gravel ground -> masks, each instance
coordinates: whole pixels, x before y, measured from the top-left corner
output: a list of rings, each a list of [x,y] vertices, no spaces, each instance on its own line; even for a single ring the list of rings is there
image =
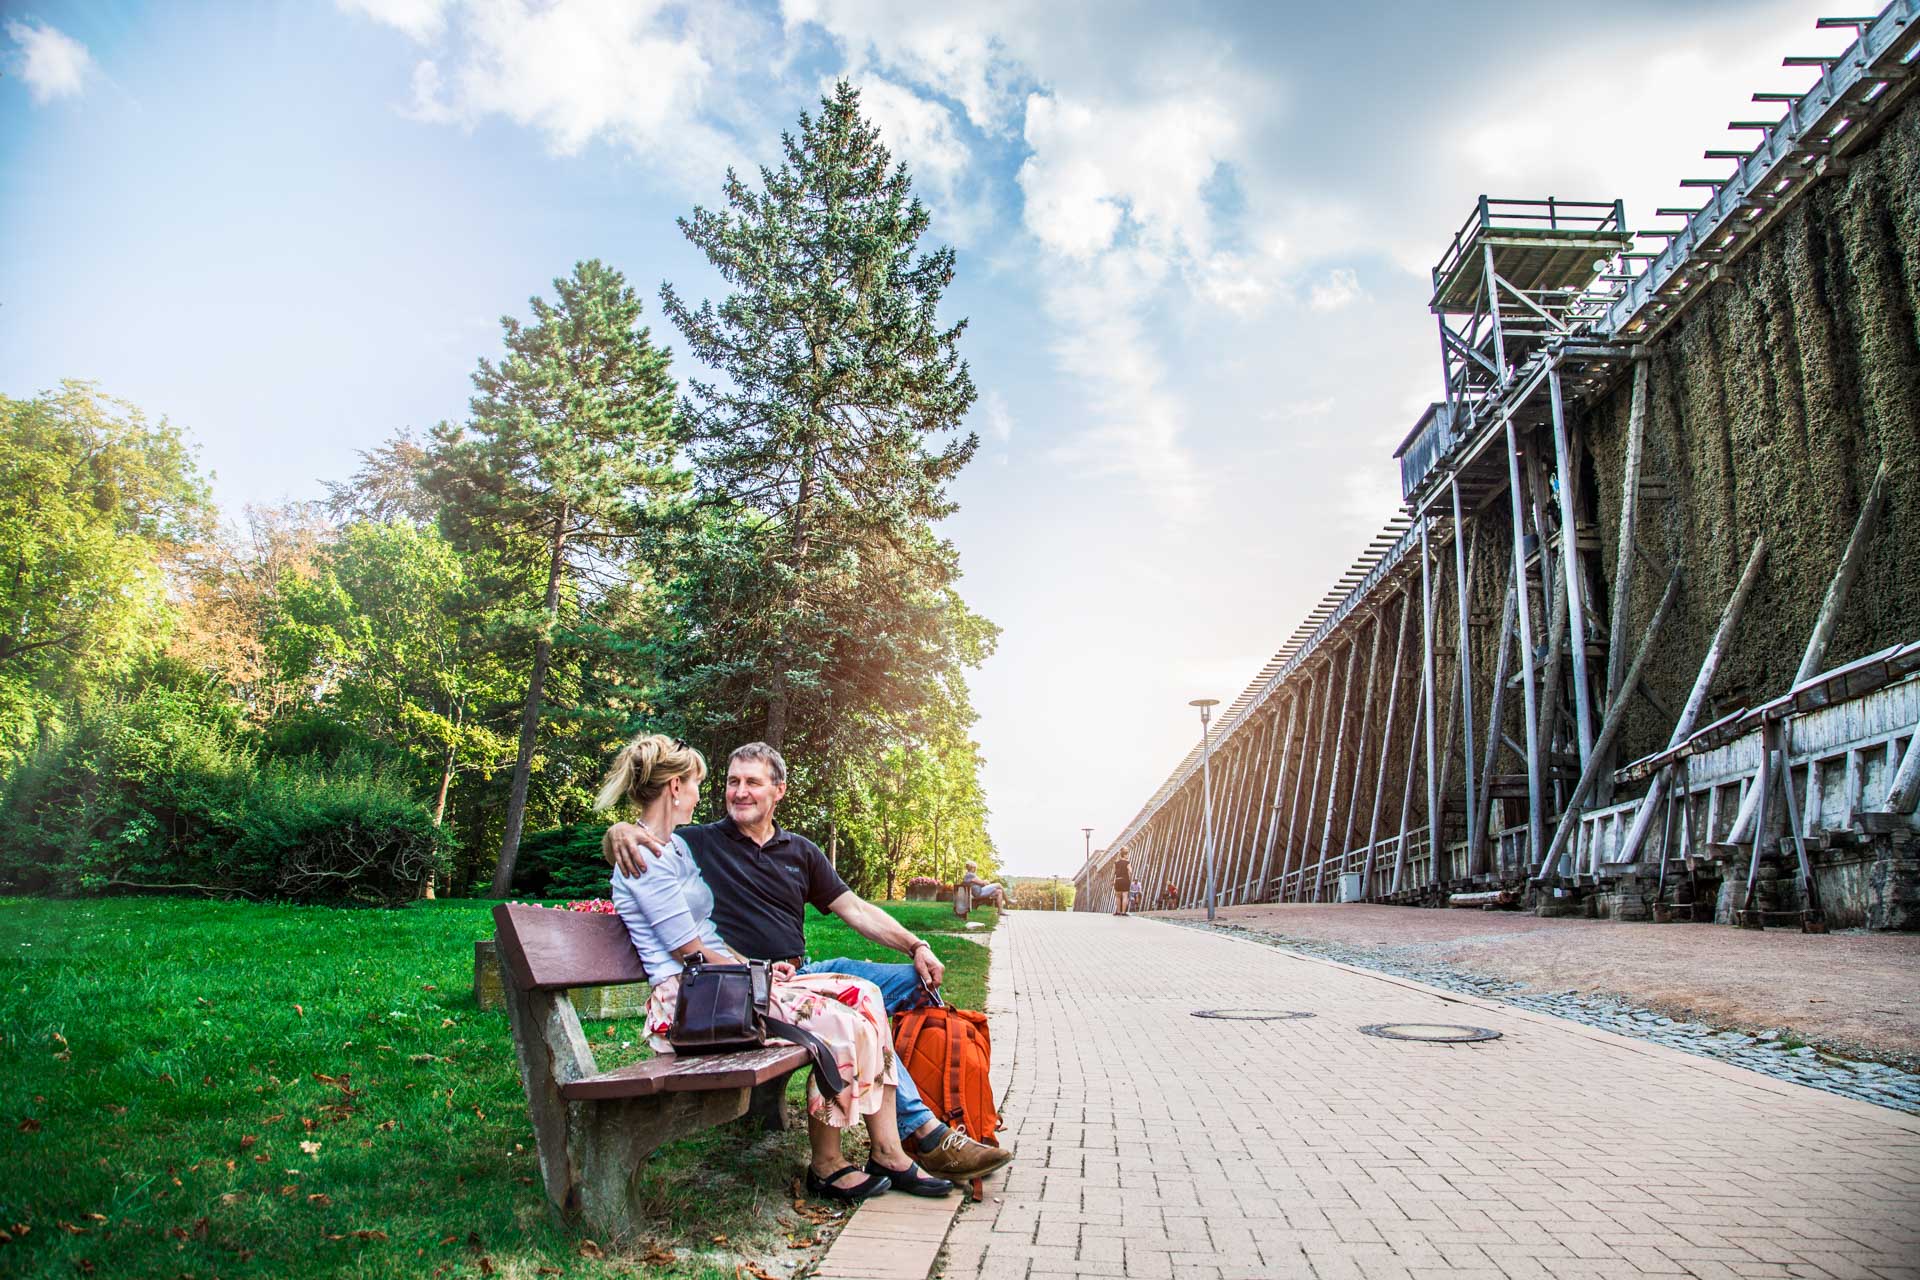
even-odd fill
[[[1541,918],[1511,913],[1353,905],[1268,905],[1221,909],[1218,927],[1259,941],[1642,1037],[1862,1100],[1920,1114],[1920,936],[1850,932],[1820,936],[1773,930],[1760,933],[1719,926],[1658,925]],[[1178,923],[1205,927],[1204,912],[1160,913]]]

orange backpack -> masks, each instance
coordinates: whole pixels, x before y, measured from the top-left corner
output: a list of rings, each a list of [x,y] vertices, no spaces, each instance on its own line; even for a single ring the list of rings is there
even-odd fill
[[[991,1047],[986,1015],[940,1004],[896,1013],[891,1019],[897,1056],[918,1086],[924,1102],[940,1120],[977,1142],[998,1147],[995,1135],[1000,1125],[990,1082]],[[971,1180],[971,1196],[977,1203],[983,1196],[982,1180]]]

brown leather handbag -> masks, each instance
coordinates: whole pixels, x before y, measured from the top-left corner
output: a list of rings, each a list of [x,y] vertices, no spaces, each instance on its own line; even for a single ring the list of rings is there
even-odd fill
[[[666,1036],[676,1053],[693,1055],[737,1052],[765,1047],[769,1034],[807,1048],[820,1089],[828,1097],[836,1096],[846,1088],[829,1047],[813,1033],[770,1015],[771,970],[767,962],[754,960],[741,964],[689,963],[680,975],[673,1025]]]

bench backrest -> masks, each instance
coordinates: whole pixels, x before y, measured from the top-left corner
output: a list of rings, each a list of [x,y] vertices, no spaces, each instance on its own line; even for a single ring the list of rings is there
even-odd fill
[[[616,915],[503,903],[492,908],[500,963],[512,966],[514,984],[524,990],[552,990],[648,981],[624,922]]]

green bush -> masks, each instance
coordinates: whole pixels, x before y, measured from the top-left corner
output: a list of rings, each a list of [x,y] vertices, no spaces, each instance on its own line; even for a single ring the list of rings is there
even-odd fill
[[[597,823],[563,825],[527,835],[521,842],[514,876],[514,892],[542,898],[593,899],[608,896],[611,870],[602,853],[601,841],[606,825]]]
[[[396,903],[414,898],[425,875],[444,866],[448,841],[399,778],[360,754],[267,758],[246,739],[231,708],[179,688],[156,684],[85,717],[70,730],[47,742],[0,785],[0,886],[26,892],[80,893],[179,890],[316,903]]]

